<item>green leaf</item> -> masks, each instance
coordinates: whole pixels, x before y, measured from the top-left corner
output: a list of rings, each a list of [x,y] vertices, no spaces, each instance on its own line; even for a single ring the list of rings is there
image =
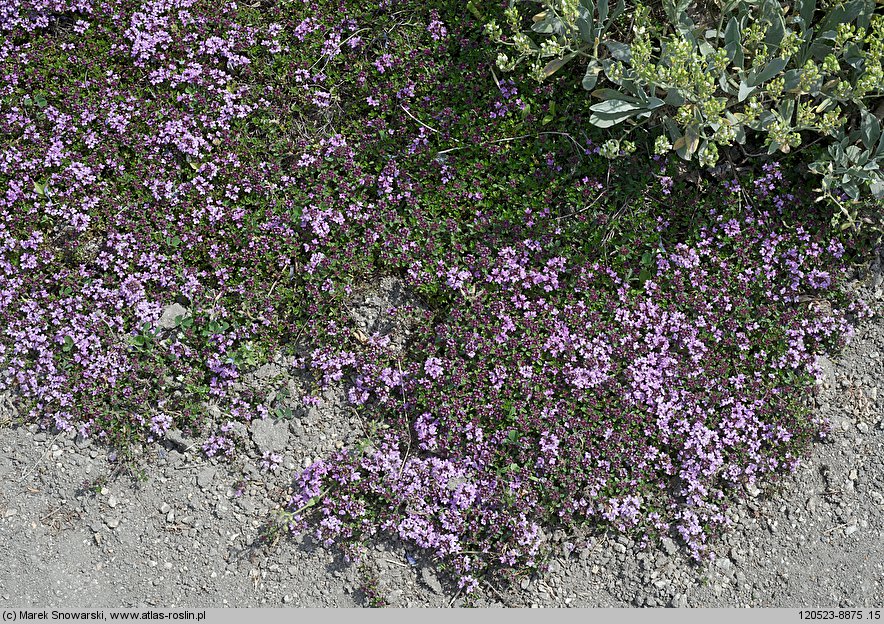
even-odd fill
[[[745,81],[741,80],[740,83],[738,93],[738,102],[742,102],[750,95],[755,91],[755,87],[750,87]]]
[[[877,148],[874,153],[874,157],[877,159],[880,158],[884,158],[884,133],[883,131],[879,139]]]
[[[696,151],[699,145],[700,132],[697,126],[694,125],[686,127],[684,135],[674,142],[673,147],[678,155],[685,160],[690,160],[692,156]]]
[[[591,114],[589,119],[590,123],[599,128],[608,128],[616,125],[629,118],[638,114],[637,112],[632,112],[619,115],[599,115],[595,113]]]
[[[866,109],[862,107],[861,112],[860,132],[863,143],[867,149],[871,150],[881,135],[881,130],[880,123],[877,118]]]
[[[603,89],[598,89],[592,92],[591,95],[599,99],[606,100],[621,100],[633,102],[637,102],[637,100],[614,89],[602,88]]]
[[[555,59],[551,61],[545,66],[543,70],[546,77],[548,77],[552,75],[576,56],[576,53],[571,53],[566,55],[560,59]]]
[[[190,316],[181,315],[177,315],[174,320],[176,328],[182,328],[187,329],[193,325],[193,318]]]
[[[795,100],[791,99],[786,99],[781,102],[779,109],[779,113],[783,120],[791,125],[791,122],[794,114],[795,106]]]
[[[64,338],[64,343],[61,349],[65,352],[70,352],[74,346],[74,342],[71,336],[67,335]]]
[[[834,30],[839,24],[846,23],[851,23],[859,17],[866,9],[868,5],[864,0],[854,0],[841,4],[835,4],[816,26],[817,32],[824,32],[828,30]]]
[[[43,95],[39,94],[34,97],[34,104],[41,109],[47,107],[47,101]]]
[[[690,126],[685,129],[686,146],[686,150],[689,157],[695,152],[696,152],[699,144],[700,134],[700,129],[696,126]]]
[[[806,30],[811,26],[816,7],[816,0],[797,0],[797,11],[801,19],[802,30]]]
[[[600,24],[604,25],[608,15],[608,0],[598,0],[597,11]]]
[[[786,66],[789,59],[775,58],[768,62],[768,63],[762,71],[753,77],[754,72],[750,72],[749,77],[748,85],[754,87],[769,80],[781,72]]]
[[[729,82],[728,77],[724,72],[719,77],[719,85],[722,91],[732,96],[736,96],[738,93],[737,89],[735,85]]]
[[[785,35],[786,30],[784,21],[782,15],[777,14],[771,21],[771,23],[767,30],[764,42],[773,49],[778,49]]]
[[[646,106],[648,110],[653,110],[663,106],[665,102],[655,97],[650,97],[647,101]]]
[[[663,0],[663,6],[666,14],[670,22],[674,25],[685,24],[684,20],[686,19],[686,11],[690,3],[690,0]]]
[[[587,69],[581,84],[585,90],[590,91],[594,88],[598,80],[598,76],[601,71],[601,67],[596,64],[593,60],[587,67]]]
[[[788,93],[797,90],[800,79],[800,71],[796,69],[791,69],[783,74],[784,84],[784,91]]]
[[[294,202],[294,206],[292,206],[291,211],[292,218],[296,221],[300,219],[303,208],[303,203],[299,202]],[[527,117],[530,113],[530,104],[523,111],[523,119]]]
[[[531,30],[538,33],[547,35],[554,34],[558,35],[563,34],[564,30],[562,22],[556,15],[549,11],[545,18],[531,26]]]
[[[834,53],[835,31],[828,31],[821,34],[817,34],[814,38],[809,41],[808,48],[809,52],[817,62],[822,62],[828,54]]]
[[[861,68],[865,60],[864,54],[855,43],[851,42],[845,45],[843,55],[843,60],[855,70],[859,71]]]
[[[739,21],[735,17],[731,17],[725,30],[724,37],[724,46],[730,60],[736,67],[742,67],[744,61],[741,42],[741,33]]]
[[[702,56],[707,57],[712,56],[715,52],[716,48],[711,45],[704,39],[697,40],[698,47]]]
[[[798,14],[801,19],[801,30],[807,30],[813,23],[813,15],[816,10],[816,0],[799,0],[795,3],[798,5]]]
[[[686,154],[686,139],[684,136],[680,136],[673,144],[673,148],[682,159],[687,159]]]
[[[576,23],[581,38],[585,43],[594,44],[595,37],[594,30],[594,23],[591,11],[582,6],[578,6],[578,16]]]
[[[850,161],[854,163],[861,164],[859,162],[862,152],[862,151],[858,146],[854,145],[849,145],[845,150],[845,154]]]
[[[306,509],[315,506],[321,499],[322,495],[321,494],[313,497],[302,507],[302,509]]]
[[[864,2],[860,2],[860,10],[856,20],[856,25],[858,28],[862,28],[868,31],[870,27],[872,19],[874,16],[877,9],[876,5],[884,5],[883,0],[868,0]]]
[[[618,115],[626,113],[630,116],[632,111],[641,110],[641,106],[631,102],[615,99],[610,99],[590,106],[590,110],[600,114],[609,115]]]
[[[613,72],[612,71],[614,65],[616,61],[609,57],[601,59],[601,64],[605,73],[606,78],[612,83],[622,87],[623,78],[615,79],[612,76]]]
[[[46,188],[49,183],[40,183],[35,181],[33,187],[34,185],[34,191],[38,194],[42,196],[46,196]]]
[[[467,8],[477,20],[483,23],[487,21],[484,15],[478,9],[472,0],[467,1]]]
[[[624,62],[631,62],[631,50],[629,46],[625,44],[615,41],[607,40],[603,42],[610,52],[612,57],[617,60]]]
[[[683,136],[679,128],[672,119],[668,117],[664,117],[663,120],[671,141],[674,143],[679,140]]]
[[[849,178],[845,181],[843,178],[841,188],[850,198],[854,200],[858,200],[860,195],[859,188],[855,180]]]
[[[870,180],[874,175],[873,171],[877,168],[877,162],[868,160],[868,152],[862,151],[855,160],[857,167],[864,167],[861,169],[851,168],[850,172],[855,177],[864,180]],[[867,169],[870,165],[873,169]]]
[[[671,106],[680,106],[684,104],[686,100],[677,89],[673,88],[668,90],[666,95],[664,99],[665,103]]]
[[[828,151],[834,162],[842,166],[846,166],[846,161],[843,147],[838,143],[834,143],[828,146]]]

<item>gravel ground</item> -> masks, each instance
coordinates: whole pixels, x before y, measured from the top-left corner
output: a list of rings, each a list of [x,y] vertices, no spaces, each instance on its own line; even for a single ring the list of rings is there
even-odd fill
[[[199,441],[177,435],[141,451],[136,474],[120,470],[103,448],[88,441],[37,431],[35,427],[1,427],[0,433],[0,605],[20,607],[235,607],[278,606],[347,607],[368,605],[357,570],[309,539],[295,540],[265,532],[281,502],[287,500],[293,471],[359,436],[363,425],[347,406],[340,391],[329,391],[322,407],[292,411],[290,418],[257,422],[239,431],[244,451],[233,464],[202,458]],[[834,431],[794,475],[752,493],[746,503],[731,511],[735,526],[716,544],[717,560],[700,566],[691,563],[673,541],[644,550],[624,537],[550,535],[556,554],[548,573],[506,593],[487,585],[478,593],[477,606],[607,607],[612,606],[738,607],[884,606],[884,542],[881,531],[884,524],[884,325],[880,273],[863,287],[878,315],[860,327],[854,340],[834,362],[824,360],[825,377],[814,398],[818,410],[833,421]],[[451,583],[397,543],[376,545],[367,564],[377,577],[377,594],[392,606],[457,606],[464,603]],[[385,279],[357,295],[352,305],[354,320],[368,332],[380,329],[407,335],[407,327],[391,322],[386,308],[411,303],[394,279]],[[243,380],[267,389],[269,402],[284,407],[299,394],[302,385],[288,360],[280,357]],[[265,452],[278,453],[283,458],[277,471],[264,470],[259,462]],[[0,423],[14,415],[14,407],[0,396]]]

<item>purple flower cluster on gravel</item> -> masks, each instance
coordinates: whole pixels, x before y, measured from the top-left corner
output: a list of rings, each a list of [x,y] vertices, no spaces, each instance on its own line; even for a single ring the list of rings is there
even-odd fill
[[[237,371],[227,360],[232,343],[255,333],[245,325],[198,348],[185,336],[165,342],[166,363],[133,356],[132,339],[146,332],[155,335],[160,315],[176,294],[193,301],[215,300],[215,309],[203,307],[202,314],[228,315],[219,295],[236,270],[230,235],[242,228],[245,211],[235,205],[247,194],[259,199],[269,192],[266,166],[240,161],[234,148],[242,139],[235,128],[267,101],[240,84],[247,79],[250,57],[279,52],[279,25],[260,30],[237,23],[235,3],[191,0],[32,0],[3,3],[0,13],[0,72],[3,76],[0,136],[4,137],[0,166],[5,188],[0,196],[0,316],[0,390],[13,389],[29,407],[28,418],[62,430],[76,428],[82,435],[113,436],[119,428],[113,413],[128,412],[125,428],[151,438],[163,436],[176,417],[179,425],[197,423],[196,412],[165,396],[163,378],[178,377],[211,382],[211,392],[240,419],[254,412],[244,400],[227,396]],[[208,263],[197,270],[192,260],[207,253]],[[166,413],[151,396],[159,390],[159,405],[169,399]],[[138,340],[142,352],[156,345]],[[239,250],[240,257],[254,255],[251,250]]]
[[[656,257],[656,272],[638,291],[600,263],[573,265],[545,251],[553,241],[528,239],[496,251],[488,249],[447,270],[460,276],[451,289],[456,302],[449,318],[430,332],[422,346],[430,356],[416,359],[400,374],[393,374],[381,347],[365,359],[349,354],[314,353],[313,363],[327,373],[333,366],[335,381],[348,372],[359,391],[350,398],[357,405],[373,404],[393,426],[377,449],[332,457],[304,472],[291,508],[300,509],[314,498],[323,518],[315,530],[326,543],[387,530],[454,563],[463,587],[475,587],[477,568],[536,564],[542,537],[539,522],[605,521],[621,530],[676,535],[698,559],[708,554],[707,538],[728,524],[724,512],[734,489],[795,468],[806,445],[826,428],[801,407],[821,349],[841,344],[852,332],[844,314],[817,303],[799,305],[804,297],[821,297],[833,282],[820,279],[821,267],[836,271],[844,248],[837,241],[814,238],[801,227],[788,233],[778,228],[776,214],[763,213],[738,217],[719,216],[692,246],[680,244]],[[367,522],[378,513],[381,523]]]

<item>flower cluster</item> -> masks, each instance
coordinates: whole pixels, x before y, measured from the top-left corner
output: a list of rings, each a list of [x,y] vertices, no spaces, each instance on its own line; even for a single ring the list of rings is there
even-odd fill
[[[400,433],[387,435],[376,452],[337,456],[301,477],[305,489],[291,502],[294,510],[322,492],[317,533],[324,540],[357,541],[383,528],[451,560],[462,578],[508,566],[534,566],[543,539],[531,525],[603,521],[625,531],[640,530],[679,537],[698,559],[708,555],[708,538],[727,525],[726,506],[740,486],[795,468],[802,452],[826,424],[811,418],[802,400],[814,379],[817,352],[839,346],[852,332],[844,313],[819,306],[799,306],[804,294],[828,297],[841,277],[842,244],[812,235],[804,226],[783,231],[781,191],[769,212],[746,214],[727,206],[709,211],[711,219],[691,240],[657,252],[652,273],[639,288],[599,261],[579,263],[548,252],[558,228],[496,250],[486,249],[436,273],[455,299],[446,321],[429,330],[404,371],[391,375],[382,349],[356,359],[348,374],[359,389],[358,405],[367,406]],[[477,493],[467,517],[457,492]],[[769,200],[766,176],[757,183],[756,200]],[[515,528],[489,534],[488,527],[506,524]],[[328,353],[313,365],[325,371]],[[500,514],[485,521],[485,508]],[[368,525],[372,512],[384,520]]]

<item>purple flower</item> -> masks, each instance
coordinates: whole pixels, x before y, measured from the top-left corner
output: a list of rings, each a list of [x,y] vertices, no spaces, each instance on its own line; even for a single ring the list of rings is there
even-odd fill
[[[268,451],[265,451],[262,456],[259,462],[259,465],[262,470],[266,472],[276,472],[279,470],[282,458],[279,454]]]
[[[424,371],[434,380],[438,380],[443,372],[442,363],[440,359],[435,357],[429,357],[424,364]]]
[[[384,54],[372,63],[380,74],[384,74],[386,70],[392,68],[394,65],[394,59],[392,55],[388,54]]]
[[[430,33],[432,38],[437,41],[441,40],[447,36],[447,30],[442,22],[437,19],[435,19],[429,23],[426,30]]]

